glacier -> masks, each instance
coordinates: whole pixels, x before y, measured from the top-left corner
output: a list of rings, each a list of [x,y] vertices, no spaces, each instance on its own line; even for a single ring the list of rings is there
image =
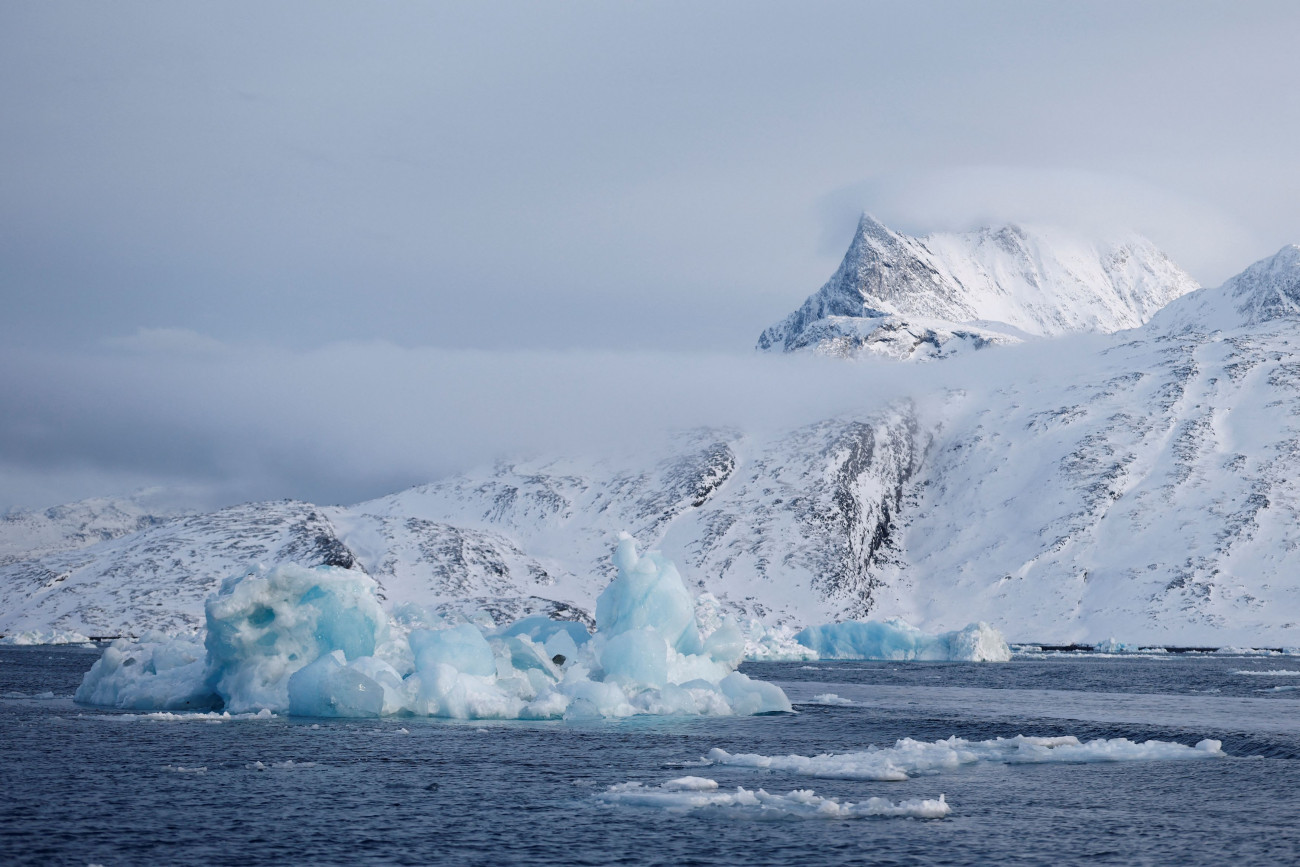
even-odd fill
[[[728,617],[706,638],[701,637],[692,599],[672,562],[654,552],[639,557],[634,540],[624,533],[613,556],[617,574],[597,600],[597,631],[588,635],[582,626],[527,618],[500,630],[467,622],[425,621],[423,626],[387,616],[377,596],[375,582],[367,576],[335,566],[302,567],[290,564],[231,576],[206,603],[206,633],[202,643],[180,637],[114,641],[86,675],[75,696],[78,702],[137,710],[190,710],[242,714],[267,711],[298,716],[369,718],[402,714],[463,719],[578,719],[654,714],[751,714],[791,712],[790,702],[779,688],[735,672],[744,654],[744,637]]]

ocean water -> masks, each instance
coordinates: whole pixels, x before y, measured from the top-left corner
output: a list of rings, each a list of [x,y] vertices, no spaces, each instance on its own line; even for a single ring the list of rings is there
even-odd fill
[[[1239,673],[1300,670],[1298,657],[1039,657],[994,664],[816,662],[745,665],[746,673],[782,683],[799,713],[740,719],[654,719],[569,723],[159,718],[77,706],[70,696],[98,652],[83,648],[3,648],[0,661],[0,864],[356,864],[1288,864],[1300,858],[1300,694],[1300,675]],[[740,767],[694,764],[712,748],[769,755],[843,753],[907,738],[932,741],[953,736],[977,740],[1018,735],[1174,740],[1189,746],[1207,737],[1221,740],[1228,759],[1077,764],[972,764],[895,782],[816,778]],[[684,775],[707,777],[724,789],[814,790],[818,796],[856,802],[879,796],[893,801],[944,796],[952,811],[944,818],[813,818],[724,807],[684,811],[606,803],[600,796],[612,786],[637,780],[651,787]]]

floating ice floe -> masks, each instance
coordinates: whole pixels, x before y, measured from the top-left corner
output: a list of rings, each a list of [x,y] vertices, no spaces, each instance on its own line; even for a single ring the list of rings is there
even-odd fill
[[[1159,760],[1195,760],[1225,757],[1220,740],[1202,740],[1193,747],[1162,741],[1133,742],[1123,738],[1103,739],[1081,742],[1075,737],[1016,737],[971,742],[955,737],[931,743],[907,739],[897,741],[893,747],[871,747],[864,751],[840,754],[769,756],[757,754],[734,754],[715,748],[704,758],[703,763],[773,770],[820,778],[884,781],[903,781],[918,773],[932,773],[978,763],[1020,764],[1057,763],[1080,763]]]
[[[1270,670],[1260,670],[1256,671],[1250,670],[1240,670],[1232,672],[1234,675],[1253,676],[1264,676],[1291,677],[1300,676],[1300,670],[1276,669]]]
[[[597,600],[595,635],[578,625],[531,617],[500,630],[475,622],[451,626],[433,616],[420,625],[391,623],[377,600],[375,583],[362,573],[333,567],[257,569],[230,579],[206,603],[206,634],[202,643],[181,639],[114,642],[86,675],[75,697],[83,703],[132,709],[220,711],[235,714],[255,711],[350,718],[408,715],[460,718],[531,719],[623,717],[638,714],[753,714],[791,711],[790,701],[778,687],[735,672],[746,650],[738,624],[727,618],[704,639],[694,614],[694,602],[672,563],[656,553],[638,556],[632,539],[624,534],[613,557],[619,573]]]
[[[597,800],[614,805],[659,809],[681,813],[698,810],[710,810],[775,818],[842,819],[880,817],[941,818],[948,815],[950,808],[942,794],[936,799],[914,799],[895,803],[879,796],[857,803],[817,796],[812,790],[797,790],[782,794],[771,794],[762,789],[753,791],[740,787],[733,791],[720,790],[716,781],[698,777],[682,777],[651,788],[636,782],[618,784],[595,796]]]
[[[79,632],[58,630],[42,631],[35,630],[20,632],[0,637],[0,644],[19,646],[54,645],[81,645],[89,643],[94,646],[89,637]]]
[[[1010,648],[999,631],[983,622],[971,624],[961,630],[937,634],[928,634],[900,619],[894,618],[883,621],[851,621],[807,627],[795,636],[799,643],[816,651],[821,659],[956,661],[983,662],[1005,662],[1011,659]]]

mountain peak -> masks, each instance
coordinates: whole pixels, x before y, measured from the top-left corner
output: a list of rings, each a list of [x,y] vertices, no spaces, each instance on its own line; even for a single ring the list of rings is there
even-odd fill
[[[1254,324],[1281,318],[1300,318],[1300,246],[1292,244],[1284,247],[1273,256],[1255,263],[1224,284],[1224,288],[1236,302],[1237,311],[1242,315],[1247,323]]]
[[[862,214],[852,241],[835,275],[795,312],[760,335],[759,349],[791,351],[808,348],[853,356],[867,350],[899,355],[892,338],[888,347],[879,344],[878,326],[889,319],[890,335],[909,334],[938,348],[931,336],[966,334],[974,327],[1005,335],[1049,336],[1082,331],[1108,332],[1138,326],[1172,299],[1196,288],[1195,282],[1145,239],[1100,248],[1092,242],[1060,232],[1030,229],[1013,223],[962,234],[935,233],[916,238],[890,229],[867,212]],[[1005,341],[982,335],[975,345]]]

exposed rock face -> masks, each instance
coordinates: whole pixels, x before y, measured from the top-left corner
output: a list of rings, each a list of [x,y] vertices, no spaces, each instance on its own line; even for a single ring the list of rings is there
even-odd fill
[[[1197,288],[1195,282],[1145,238],[1134,236],[1104,247],[1059,232],[1010,226],[962,234],[932,234],[918,239],[893,231],[864,214],[842,264],[829,281],[790,316],[765,331],[757,341],[760,350],[794,351],[808,349],[844,357],[871,354],[905,359],[941,357],[963,349],[1018,341],[1027,336],[1052,336],[1081,331],[1111,332],[1141,325],[1170,300]]]

